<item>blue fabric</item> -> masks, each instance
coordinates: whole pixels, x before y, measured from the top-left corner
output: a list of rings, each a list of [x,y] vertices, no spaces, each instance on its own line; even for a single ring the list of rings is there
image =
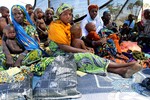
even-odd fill
[[[33,90],[40,79],[40,76],[34,76],[32,80],[32,88]]]
[[[30,17],[27,12],[25,8],[23,6],[19,5],[14,5],[11,9],[11,15],[12,21],[14,25],[14,27],[16,31],[17,35],[16,33],[16,37],[18,41],[21,45],[23,45],[26,50],[34,50],[39,48],[39,46],[37,42],[30,36],[26,33],[22,26],[18,23],[16,21],[14,18],[13,12],[12,12],[14,7],[16,7],[22,10],[26,19],[30,24],[34,26],[34,25],[31,19],[30,18]]]
[[[129,28],[133,29],[135,25],[135,22],[134,19],[130,25],[130,21],[129,20],[125,20],[124,23],[128,24]]]

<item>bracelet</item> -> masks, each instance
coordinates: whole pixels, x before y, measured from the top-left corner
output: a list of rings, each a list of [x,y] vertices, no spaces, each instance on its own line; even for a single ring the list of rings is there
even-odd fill
[[[22,53],[20,54],[25,56],[26,54],[27,53],[22,52],[24,53]]]

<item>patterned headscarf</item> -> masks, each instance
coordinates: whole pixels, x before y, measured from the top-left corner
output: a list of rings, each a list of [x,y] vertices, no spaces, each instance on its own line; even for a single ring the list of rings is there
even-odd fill
[[[61,7],[58,7],[56,14],[56,15],[58,19],[60,15],[65,11],[69,9],[69,10],[73,10],[73,9],[70,5],[63,3],[59,6]]]
[[[94,8],[96,8],[98,11],[98,5],[94,4],[92,4],[88,6],[88,11],[89,11]]]
[[[51,11],[54,15],[54,10],[50,8],[48,8],[45,10],[45,14],[47,11]]]

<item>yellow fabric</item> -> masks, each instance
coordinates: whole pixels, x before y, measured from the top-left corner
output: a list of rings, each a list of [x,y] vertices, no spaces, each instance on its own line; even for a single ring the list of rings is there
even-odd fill
[[[48,35],[49,39],[59,44],[61,44],[70,45],[71,41],[71,35],[70,31],[71,25],[69,24],[65,25],[62,21],[58,20],[51,22],[51,24],[49,26]]]

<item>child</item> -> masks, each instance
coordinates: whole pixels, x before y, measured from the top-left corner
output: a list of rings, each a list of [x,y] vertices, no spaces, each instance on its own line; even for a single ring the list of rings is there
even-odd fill
[[[18,44],[17,40],[16,40],[16,33],[15,33],[14,27],[10,25],[8,25],[3,29],[3,32],[5,37],[5,42],[8,49],[9,49],[10,53],[7,52],[5,52],[5,49],[3,49],[4,53],[6,57],[6,64],[7,64],[7,62],[11,62],[7,60],[13,60],[13,58],[16,58],[16,60],[14,59],[15,61],[11,61],[12,63],[9,66],[6,67],[20,66],[22,61],[25,56],[29,52],[26,50],[23,47]],[[18,58],[16,58],[17,57],[16,54],[19,54]],[[14,55],[15,57],[13,57],[13,54],[15,54],[15,55]],[[12,58],[12,59],[7,59],[7,58]]]
[[[30,4],[26,4],[26,6],[25,6],[28,13],[30,17],[34,24],[35,24],[34,16],[33,9],[32,5]]]
[[[48,36],[47,29],[46,25],[44,21],[44,14],[42,10],[43,9],[37,8],[37,10],[36,8],[34,12],[36,24],[38,33],[39,35],[39,39],[40,37],[41,42],[43,42],[47,41]]]
[[[86,24],[85,28],[88,32],[88,34],[86,38],[91,39],[89,40],[94,40],[95,41],[100,40],[100,36],[98,35],[96,31],[96,27],[94,23],[90,22]]]
[[[80,39],[82,35],[82,31],[79,25],[73,25],[70,30],[71,34],[71,45],[74,47],[82,49],[87,50],[92,53],[94,53],[94,52],[93,48],[86,47],[83,41],[83,40]]]
[[[87,38],[93,41],[101,41],[101,44],[97,47],[94,48],[97,55],[102,56],[102,57],[105,56],[110,55],[110,54],[114,56],[118,55],[117,54],[115,45],[112,39],[109,39],[106,34],[102,34],[102,35],[101,39],[100,37],[96,31],[96,27],[94,23],[90,22],[86,24],[85,28],[88,32],[88,34],[86,38]]]
[[[121,41],[126,40],[124,41],[128,41],[130,36],[129,37],[130,31],[130,29],[127,23],[124,23],[121,30],[120,29],[121,37]]]
[[[2,32],[4,27],[8,24],[12,24],[11,23],[9,12],[9,9],[7,7],[3,6],[1,6],[0,9],[0,15],[1,13],[0,18],[0,34],[1,38],[3,34],[3,32]]]
[[[53,21],[54,11],[54,10],[50,8],[47,8],[45,12],[45,23],[47,26],[51,24],[50,23]]]

